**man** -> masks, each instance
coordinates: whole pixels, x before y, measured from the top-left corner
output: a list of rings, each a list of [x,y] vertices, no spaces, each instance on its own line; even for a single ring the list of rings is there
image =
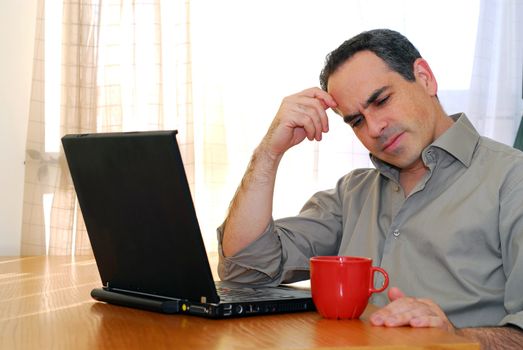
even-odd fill
[[[267,133],[254,153],[247,171],[233,200],[224,225],[218,230],[221,258],[218,272],[223,279],[267,285],[309,279],[309,257],[317,255],[350,255],[369,256],[389,273],[391,284],[387,294],[375,294],[371,302],[382,307],[370,317],[371,324],[379,326],[439,327],[473,337],[489,347],[523,345],[523,153],[479,135],[464,114],[448,116],[440,105],[437,95],[437,82],[428,64],[410,42],[399,33],[388,30],[374,30],[359,34],[328,55],[320,80],[323,89],[311,88],[284,99]],[[272,221],[272,205],[275,179],[278,165],[285,152],[305,139],[320,141],[329,128],[326,111],[329,107],[339,114],[369,151],[376,169],[356,169],[340,179],[334,189],[317,193],[307,202],[298,216]]]

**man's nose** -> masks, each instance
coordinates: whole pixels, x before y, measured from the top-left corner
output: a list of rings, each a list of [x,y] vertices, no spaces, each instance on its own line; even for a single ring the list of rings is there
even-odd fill
[[[368,131],[370,137],[376,138],[380,137],[383,133],[387,125],[387,123],[384,117],[383,116],[371,115],[366,115]]]

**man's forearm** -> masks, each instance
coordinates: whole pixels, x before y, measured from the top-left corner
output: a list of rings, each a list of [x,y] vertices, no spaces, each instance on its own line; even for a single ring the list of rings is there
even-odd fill
[[[269,223],[272,216],[272,211],[275,179],[278,165],[281,157],[272,157],[260,146],[255,150],[247,170],[237,191],[231,203],[224,227],[224,235],[222,243],[223,251],[225,256],[230,256],[235,254],[257,238],[263,233]]]
[[[284,153],[289,149],[299,144],[305,139],[321,141],[323,133],[328,132],[328,119],[326,109],[338,106],[332,96],[317,87],[314,87],[284,98],[276,115],[271,124],[267,133],[261,143],[255,151],[247,171],[232,201],[225,223],[222,244],[224,256],[230,256],[235,254],[258,238],[265,230],[271,219],[276,174],[279,163]]]
[[[501,349],[510,349],[510,350],[523,348],[523,332],[521,329],[514,326],[504,326],[502,327],[489,327],[465,328],[456,330],[456,334],[478,341],[481,345],[481,349],[492,349],[496,350]]]

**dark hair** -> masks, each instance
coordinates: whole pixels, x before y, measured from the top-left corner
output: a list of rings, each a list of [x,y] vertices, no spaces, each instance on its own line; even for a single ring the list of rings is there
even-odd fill
[[[321,72],[320,77],[320,84],[322,89],[326,91],[329,77],[345,62],[358,52],[367,50],[372,52],[382,59],[388,65],[391,70],[395,71],[404,77],[407,81],[414,81],[413,65],[415,60],[421,57],[420,53],[406,37],[396,31],[385,29],[376,29],[361,33],[343,43],[336,49],[327,55],[324,67]]]

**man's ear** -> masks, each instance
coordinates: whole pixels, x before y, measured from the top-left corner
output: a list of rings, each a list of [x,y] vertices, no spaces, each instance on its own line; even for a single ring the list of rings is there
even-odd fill
[[[421,84],[431,96],[436,96],[438,88],[436,79],[427,61],[423,58],[419,58],[414,61],[413,67],[413,72],[417,83]]]

